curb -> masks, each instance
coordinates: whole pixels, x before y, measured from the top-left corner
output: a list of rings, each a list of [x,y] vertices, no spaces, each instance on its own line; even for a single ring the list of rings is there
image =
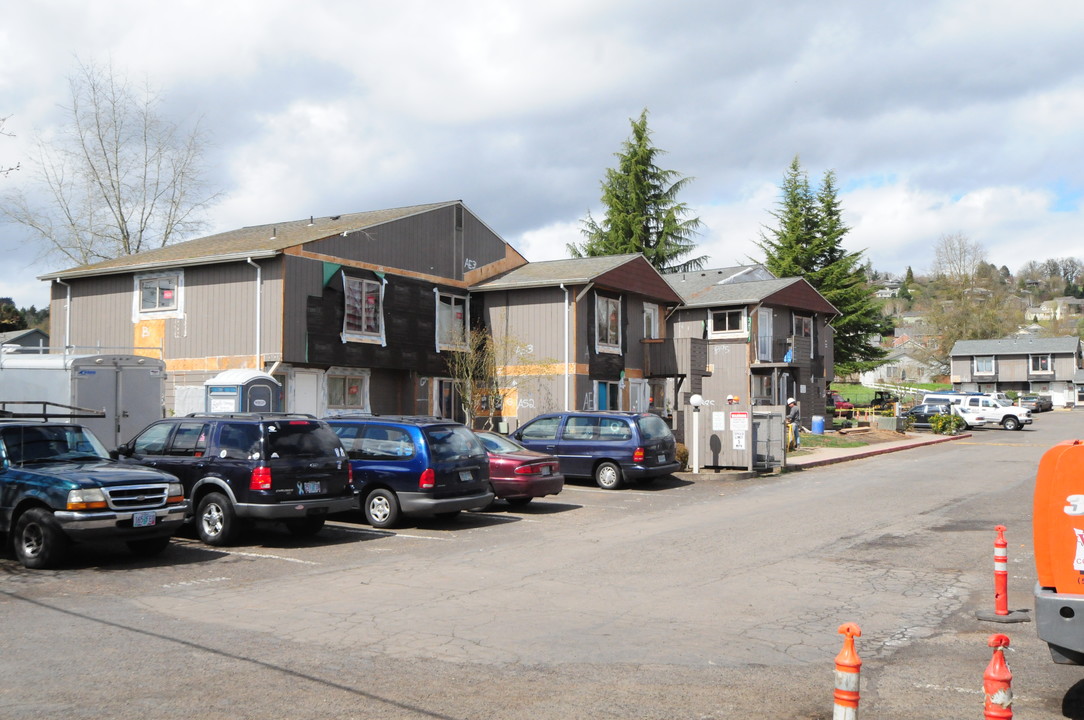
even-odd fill
[[[807,461],[784,465],[782,471],[786,472],[807,468],[824,466],[896,452],[934,444],[938,444],[973,437],[970,432],[957,435],[939,437],[935,439],[925,440],[907,444],[884,448],[875,448],[865,451],[860,451],[850,454],[820,459],[814,459]]]

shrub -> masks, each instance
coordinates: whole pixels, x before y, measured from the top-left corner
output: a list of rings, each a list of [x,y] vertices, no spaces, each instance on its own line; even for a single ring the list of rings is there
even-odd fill
[[[676,443],[676,459],[681,465],[681,470],[686,470],[688,466],[689,452],[687,447],[681,443]]]
[[[955,434],[965,426],[964,419],[956,415],[937,415],[930,418],[932,432],[939,434],[947,434],[945,435]]]

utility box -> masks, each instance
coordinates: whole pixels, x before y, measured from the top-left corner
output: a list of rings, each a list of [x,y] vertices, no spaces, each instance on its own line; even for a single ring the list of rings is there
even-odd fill
[[[163,397],[165,366],[162,360],[134,355],[0,354],[0,399],[8,410],[19,412],[48,403],[93,411],[97,417],[78,417],[71,420],[88,428],[109,448],[131,439],[148,424],[163,417]],[[50,418],[63,421],[63,416]]]
[[[246,369],[231,369],[223,372],[205,382],[205,408],[207,412],[281,412],[283,407],[282,389],[281,383],[269,374],[258,370]]]

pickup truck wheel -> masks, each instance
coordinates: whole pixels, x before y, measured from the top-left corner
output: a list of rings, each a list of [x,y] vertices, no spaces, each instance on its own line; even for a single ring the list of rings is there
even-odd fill
[[[387,489],[379,488],[370,493],[366,498],[363,510],[367,521],[374,528],[387,528],[394,527],[398,522],[400,511],[398,501],[394,493]]]
[[[149,557],[157,555],[166,549],[170,543],[170,536],[128,541],[127,546],[132,553],[141,557]]]
[[[311,516],[306,518],[293,519],[286,521],[286,526],[290,533],[297,537],[310,537],[315,535],[324,527],[326,519],[323,517],[315,517]]]
[[[1022,426],[1016,418],[1012,416],[1007,416],[1002,421],[1002,425],[1005,430],[1016,430],[1021,429]]]
[[[13,534],[14,550],[17,558],[24,567],[31,569],[43,569],[57,566],[66,553],[69,541],[50,511],[43,508],[31,508],[21,515],[16,523]]]
[[[239,530],[239,525],[234,508],[227,497],[221,493],[213,492],[203,497],[199,504],[196,516],[197,531],[202,542],[209,545],[218,546],[226,545],[233,541]]]
[[[613,463],[609,462],[603,462],[595,469],[595,481],[600,488],[610,490],[620,488],[622,481],[622,474],[619,467]]]

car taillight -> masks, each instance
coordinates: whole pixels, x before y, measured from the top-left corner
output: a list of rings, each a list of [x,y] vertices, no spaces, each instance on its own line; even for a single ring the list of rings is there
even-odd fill
[[[637,447],[633,454],[633,462],[643,462],[645,457],[645,451],[643,447]]]
[[[435,473],[432,468],[428,468],[420,475],[419,482],[419,489],[432,489],[435,485]]]
[[[257,467],[252,470],[250,481],[250,490],[270,490],[272,485],[271,470],[269,467]]]
[[[353,485],[354,483],[354,477],[351,463],[347,462],[348,478],[348,484]]]
[[[515,468],[515,474],[524,475],[532,475],[542,473],[542,465],[522,465]]]

